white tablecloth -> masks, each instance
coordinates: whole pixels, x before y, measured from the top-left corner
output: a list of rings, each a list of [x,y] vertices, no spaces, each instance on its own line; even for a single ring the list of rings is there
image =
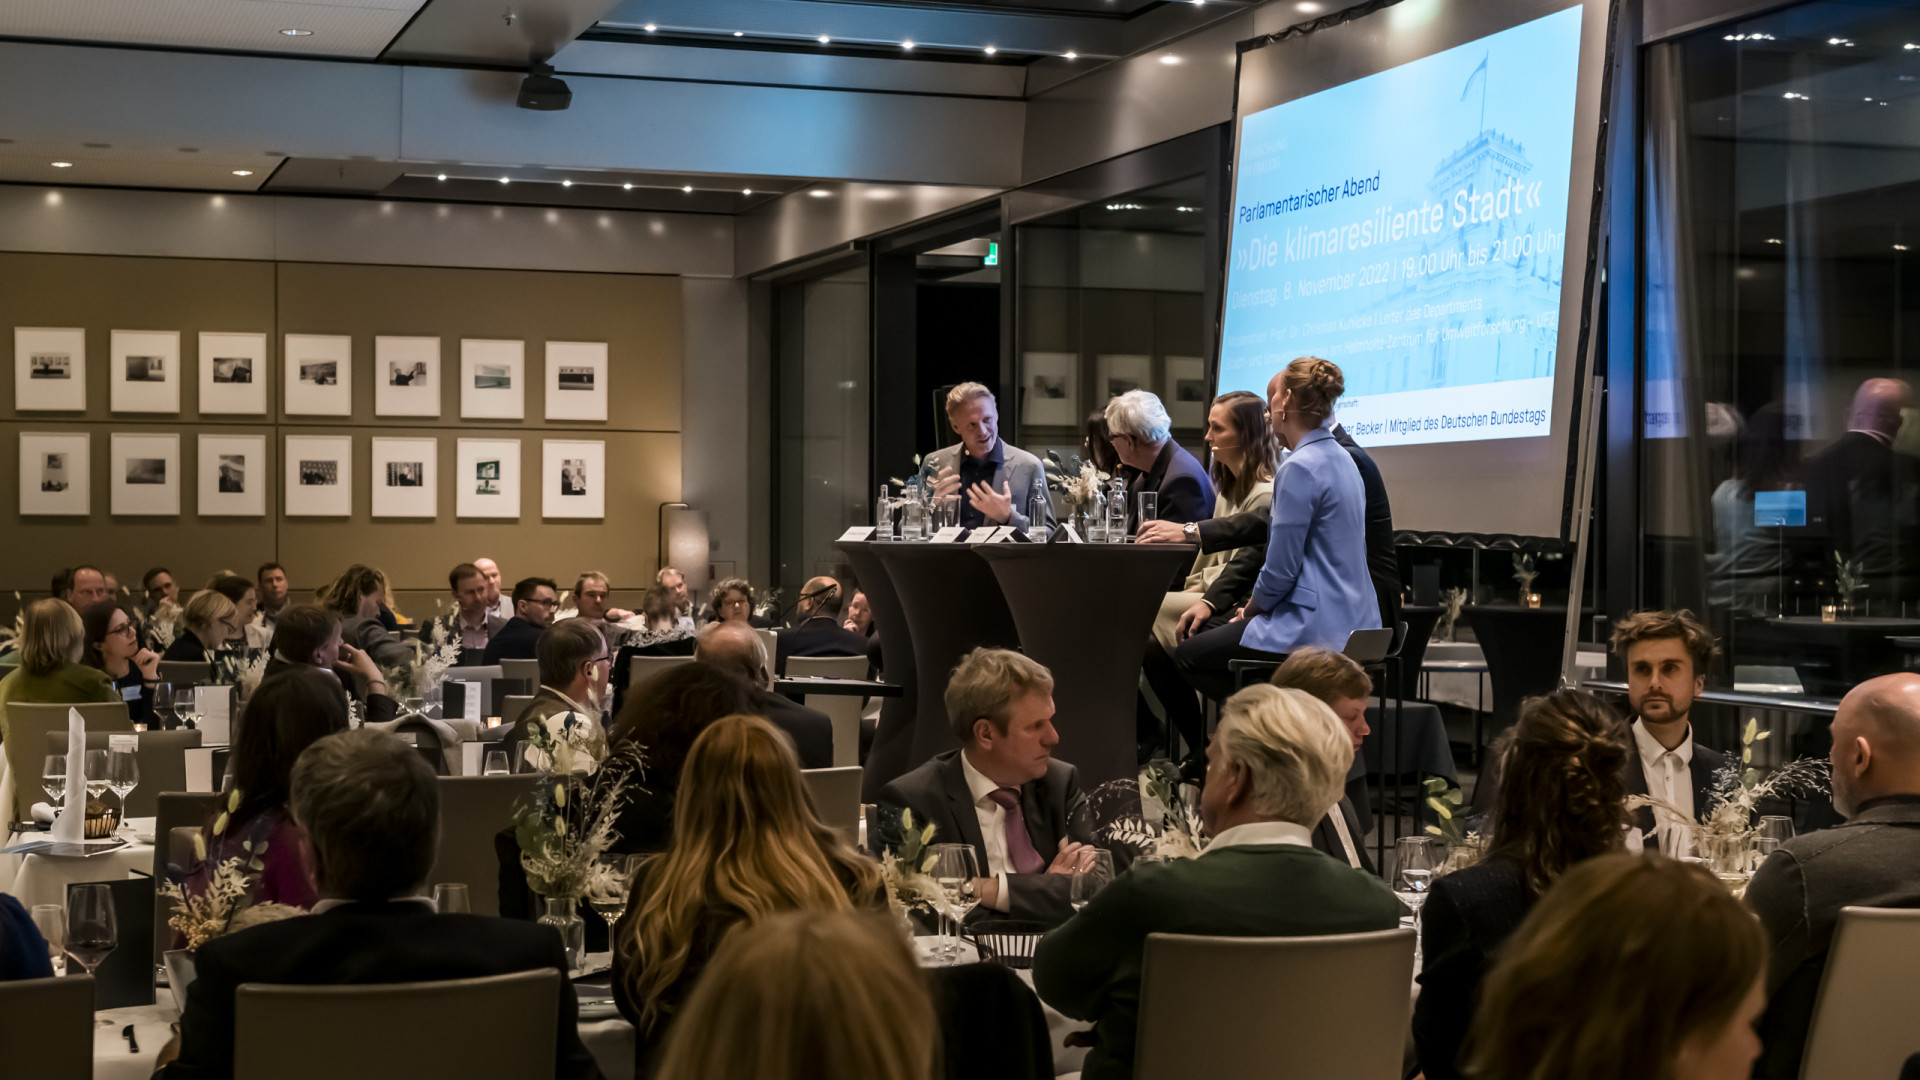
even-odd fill
[[[10,893],[29,911],[34,904],[66,904],[67,885],[73,883],[124,880],[136,870],[145,875],[152,872],[154,849],[152,844],[131,844],[124,848],[104,854],[82,858],[39,855],[0,855],[0,892]],[[46,834],[14,836],[5,846],[12,846]]]
[[[95,1015],[93,1080],[145,1080],[151,1075],[156,1057],[172,1036],[171,1025],[177,1017],[168,992],[162,988],[159,996],[166,1003],[99,1011]],[[127,1024],[134,1024],[138,1053],[131,1052],[122,1033]]]

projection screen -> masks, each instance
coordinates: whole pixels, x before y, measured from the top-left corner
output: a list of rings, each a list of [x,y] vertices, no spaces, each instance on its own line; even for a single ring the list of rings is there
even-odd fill
[[[1566,537],[1578,403],[1575,388],[1588,267],[1608,30],[1608,0],[1404,0],[1343,23],[1243,44],[1235,114],[1234,189],[1218,363],[1218,389],[1264,392],[1270,377],[1297,356],[1324,356],[1342,367],[1347,387],[1336,417],[1381,466],[1399,529]]]

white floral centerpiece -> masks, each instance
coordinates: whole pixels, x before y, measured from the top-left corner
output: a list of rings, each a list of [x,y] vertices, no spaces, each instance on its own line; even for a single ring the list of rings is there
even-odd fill
[[[1202,821],[1199,816],[1197,787],[1184,783],[1175,764],[1163,759],[1156,759],[1143,766],[1135,779],[1111,781],[1096,788],[1085,803],[1088,812],[1103,822],[1089,831],[1107,846],[1131,850],[1134,855],[1169,859],[1197,857],[1204,848]]]
[[[1813,796],[1828,793],[1830,781],[1829,763],[1824,759],[1798,758],[1764,774],[1753,766],[1754,745],[1773,734],[1759,729],[1757,718],[1750,718],[1743,731],[1741,761],[1727,764],[1713,775],[1710,799],[1711,810],[1694,827],[1696,854],[1718,873],[1732,875],[1746,873],[1758,833],[1757,820],[1761,802],[1772,799]],[[1656,797],[1637,795],[1627,798],[1627,808],[1658,807],[1685,821],[1688,817],[1670,803]]]
[[[598,860],[617,838],[616,821],[644,760],[638,745],[630,741],[610,755],[599,725],[584,714],[569,711],[526,723],[525,760],[541,775],[531,795],[516,809],[515,828],[523,866],[533,890],[544,897],[577,899],[584,895]]]
[[[381,669],[391,691],[398,700],[419,699],[425,703],[439,700],[448,670],[458,664],[460,653],[460,642],[450,633],[446,621],[433,620],[426,639],[410,641],[411,657],[409,663]]]

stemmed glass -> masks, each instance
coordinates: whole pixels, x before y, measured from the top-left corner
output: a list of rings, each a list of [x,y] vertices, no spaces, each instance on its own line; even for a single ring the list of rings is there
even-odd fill
[[[1420,928],[1420,916],[1434,873],[1435,866],[1432,841],[1425,836],[1405,836],[1397,839],[1395,851],[1397,868],[1393,892],[1413,911],[1416,931]]]
[[[71,884],[69,891],[67,914],[68,932],[67,951],[83,965],[87,974],[91,976],[102,962],[117,946],[117,927],[113,897],[105,883]]]
[[[90,801],[97,800],[108,790],[108,753],[104,750],[89,750],[85,752],[84,771],[86,791]]]
[[[459,913],[463,914],[471,912],[470,893],[467,885],[463,883],[441,883],[435,885],[433,891],[433,900],[435,911],[440,914]]]
[[[598,860],[599,864],[589,881],[586,897],[588,904],[607,923],[610,933],[623,916],[628,905],[633,881],[643,857],[638,855],[604,854]]]
[[[37,904],[32,907],[31,918],[36,928],[47,943],[50,961],[55,976],[64,976],[66,968],[67,919],[66,910],[57,904]]]
[[[43,786],[56,810],[60,807],[65,797],[68,771],[66,755],[46,755],[43,767]]]
[[[180,726],[192,728],[196,705],[196,695],[193,687],[181,687],[173,693],[172,710]]]
[[[170,684],[166,682],[157,682],[152,685],[152,717],[148,725],[155,729],[164,729],[169,726],[166,718],[172,715],[173,696]]]
[[[1795,837],[1795,829],[1792,818],[1786,816],[1769,815],[1760,817],[1757,830],[1758,837],[1771,838],[1781,844]]]
[[[944,897],[942,921],[951,920],[954,933],[946,937],[940,948],[940,954],[946,965],[958,963],[961,923],[978,902],[976,883],[980,875],[979,861],[971,844],[938,844],[933,846],[933,862],[929,874],[940,887]]]
[[[107,788],[115,793],[120,803],[120,827],[126,827],[126,797],[138,784],[140,778],[137,757],[134,751],[123,748],[109,751],[106,767]]]
[[[1095,848],[1082,854],[1089,862],[1071,876],[1069,901],[1071,906],[1076,913],[1082,910],[1091,899],[1114,880],[1115,871],[1111,853],[1107,850]]]

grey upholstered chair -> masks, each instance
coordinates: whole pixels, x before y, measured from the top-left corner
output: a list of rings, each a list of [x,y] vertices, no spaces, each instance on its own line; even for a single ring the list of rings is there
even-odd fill
[[[849,844],[857,846],[859,841],[860,793],[863,771],[859,766],[840,767],[802,770],[802,775],[822,821],[840,832]]]
[[[428,884],[461,883],[468,885],[472,914],[492,916],[498,914],[499,862],[494,842],[496,834],[512,825],[516,802],[533,790],[535,777],[530,774],[498,776],[443,776],[438,779],[440,800],[440,840]]]
[[[850,695],[806,694],[803,704],[828,716],[832,725],[833,764],[837,767],[859,766],[860,723],[864,698]],[[854,657],[790,657],[787,662],[785,675],[790,678],[816,677],[846,679],[865,679],[870,664],[864,656]]]
[[[139,772],[139,783],[126,797],[126,817],[154,817],[159,792],[182,791],[186,784],[185,750],[202,746],[203,733],[197,730],[153,730],[137,734],[136,760]],[[46,754],[65,754],[67,746],[67,736],[64,730],[48,731]],[[112,732],[90,730],[86,733],[88,750],[107,750]],[[117,810],[117,800],[109,800],[107,806]]]
[[[1895,1077],[1917,1046],[1912,1022],[1914,1001],[1920,1000],[1920,909],[1852,907],[1841,908],[1809,1028],[1801,1076],[1802,1080],[1851,1080],[1862,1077]]]
[[[93,1037],[94,979],[76,972],[65,977],[9,981],[0,981],[0,1047],[4,1047],[7,1075],[40,1080],[91,1080],[93,1073]]]

